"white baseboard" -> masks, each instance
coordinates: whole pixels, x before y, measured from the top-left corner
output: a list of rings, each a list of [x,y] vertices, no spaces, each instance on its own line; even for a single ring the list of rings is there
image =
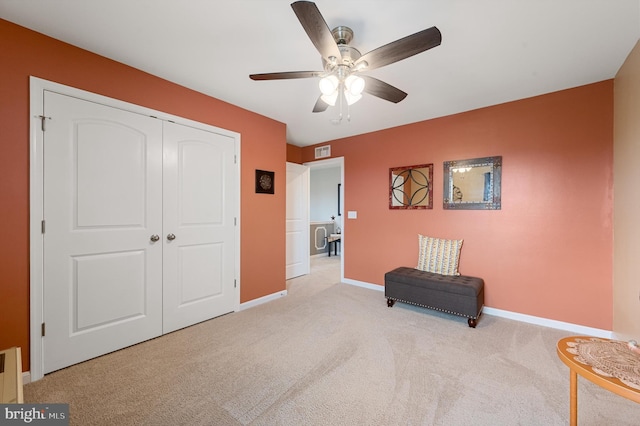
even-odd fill
[[[570,323],[539,317],[484,306],[482,313],[485,314],[495,316],[546,327],[568,331],[576,334],[613,339],[613,332],[608,330],[598,329]],[[384,291],[384,286],[372,284],[350,279],[343,279],[343,283],[378,291]]]
[[[31,382],[31,378],[30,371],[25,371],[27,372],[22,372],[23,385]]]
[[[351,279],[346,279],[346,278],[342,280],[343,283],[352,285],[369,289],[377,291],[381,291],[384,292],[384,286],[373,284],[368,283]]]
[[[243,303],[241,303],[239,309],[240,311],[254,307],[274,300],[287,295],[287,289],[279,292],[268,295]]]
[[[571,332],[576,334],[585,335],[603,338],[613,338],[613,332],[611,331],[600,329],[544,318],[508,311],[487,307],[483,307],[483,313],[489,315],[506,318],[514,320],[528,323]]]

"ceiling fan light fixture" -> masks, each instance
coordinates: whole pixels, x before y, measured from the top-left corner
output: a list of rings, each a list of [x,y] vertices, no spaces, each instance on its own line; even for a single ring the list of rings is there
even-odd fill
[[[347,77],[345,81],[345,93],[348,93],[354,96],[358,96],[359,97],[362,93],[365,87],[365,81],[362,77],[352,74]]]
[[[333,94],[337,89],[339,85],[339,80],[334,74],[321,78],[319,82],[319,88],[324,96],[329,96]]]

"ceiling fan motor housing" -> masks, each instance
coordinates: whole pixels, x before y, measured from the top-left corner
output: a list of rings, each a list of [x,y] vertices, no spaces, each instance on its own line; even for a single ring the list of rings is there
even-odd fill
[[[360,51],[355,48],[348,45],[353,39],[353,31],[351,28],[344,26],[338,26],[332,30],[332,34],[340,52],[342,57],[341,63],[338,62],[337,57],[335,62],[328,61],[322,57],[323,67],[327,72],[331,72],[335,70],[335,68],[341,65],[349,68],[353,67],[354,63],[361,57]]]
[[[354,34],[352,29],[348,27],[344,26],[339,26],[330,31],[337,45],[344,44],[348,44],[352,41]]]

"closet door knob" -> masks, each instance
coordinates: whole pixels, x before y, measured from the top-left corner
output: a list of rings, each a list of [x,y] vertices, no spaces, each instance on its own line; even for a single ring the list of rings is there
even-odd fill
[[[156,242],[159,241],[160,238],[159,235],[155,234],[151,236],[150,239],[152,242]]]
[[[167,235],[167,240],[171,241],[175,240],[176,236],[173,234],[171,233]]]

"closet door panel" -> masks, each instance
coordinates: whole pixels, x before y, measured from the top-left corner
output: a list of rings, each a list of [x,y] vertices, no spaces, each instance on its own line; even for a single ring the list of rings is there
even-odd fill
[[[84,100],[51,92],[45,92],[45,115],[49,117],[44,134],[44,215],[46,230],[43,236],[43,288],[45,335],[43,339],[44,373],[50,372],[157,336],[162,333],[162,244],[150,241],[150,236],[162,232],[162,124],[159,120]]]
[[[164,241],[163,306],[164,310],[163,331],[168,332],[233,311],[235,296],[234,286],[235,264],[235,235],[234,214],[238,189],[234,178],[235,160],[235,140],[228,136],[171,123],[164,123],[164,212],[163,217],[165,237]]]

